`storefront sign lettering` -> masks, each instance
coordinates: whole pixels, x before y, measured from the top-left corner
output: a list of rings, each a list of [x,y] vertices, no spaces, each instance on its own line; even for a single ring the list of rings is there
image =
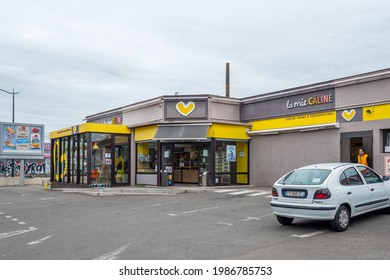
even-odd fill
[[[286,104],[287,109],[291,109],[295,108],[311,106],[324,104],[328,103],[332,103],[334,101],[333,94],[327,94],[329,95],[312,96],[308,98],[302,98],[299,100],[295,101],[287,100],[287,106]]]
[[[195,103],[191,101],[185,103],[182,101],[181,101],[176,104],[176,109],[181,115],[186,116],[190,115],[194,110],[195,108]]]

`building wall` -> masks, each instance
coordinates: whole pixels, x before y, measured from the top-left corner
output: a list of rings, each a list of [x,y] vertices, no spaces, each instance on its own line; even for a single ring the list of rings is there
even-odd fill
[[[123,113],[123,124],[129,127],[133,127],[143,125],[141,124],[146,124],[161,121],[163,118],[163,108],[162,103],[157,103],[159,104],[155,104],[145,107],[138,108],[133,110],[129,111]]]
[[[380,80],[374,81],[358,84],[341,87],[336,88],[336,108],[352,107],[357,105],[366,104],[370,104],[388,101],[390,100],[390,79]]]
[[[338,129],[332,129],[313,132],[304,132],[288,133],[276,135],[258,136],[252,137],[250,144],[250,184],[258,186],[273,186],[274,182],[286,173],[296,168],[315,163],[332,162],[340,162],[340,133]]]
[[[241,121],[240,120],[240,108],[239,104],[231,104],[216,102],[211,101],[210,104],[210,119],[213,120],[238,121],[237,122]]]

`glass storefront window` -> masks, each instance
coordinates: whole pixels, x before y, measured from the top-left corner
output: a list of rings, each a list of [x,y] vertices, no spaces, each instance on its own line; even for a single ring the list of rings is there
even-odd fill
[[[137,172],[140,173],[157,173],[157,147],[156,142],[146,142],[144,143],[137,143]]]
[[[68,182],[68,139],[67,137],[61,139],[61,151],[62,153],[60,157],[60,182]]]
[[[129,152],[129,137],[127,136],[117,136],[119,135],[115,136],[115,182],[118,183],[129,183],[129,160],[128,156]]]
[[[80,139],[79,143],[80,147],[80,159],[79,157],[80,162],[79,166],[80,170],[80,183],[83,184],[87,184],[87,138],[85,134],[81,134],[79,139]]]
[[[248,142],[219,141],[216,142],[215,161],[215,184],[218,185],[245,184],[249,184],[248,167],[249,162],[248,149]]]
[[[231,173],[233,163],[234,165],[233,159],[231,155],[232,152],[233,154],[233,148],[229,148],[234,144],[230,142],[221,141],[217,141],[216,143],[215,162],[215,170],[216,176],[215,181],[216,185],[228,185],[233,183]]]
[[[112,161],[113,157],[111,153],[111,134],[92,133],[91,137],[92,145],[92,168],[91,172],[92,176],[92,183],[99,183],[106,184],[111,182],[111,171]]]

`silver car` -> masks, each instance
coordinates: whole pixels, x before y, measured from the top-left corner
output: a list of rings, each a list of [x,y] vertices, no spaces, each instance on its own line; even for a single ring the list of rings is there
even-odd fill
[[[326,164],[317,164],[303,167],[292,171],[285,175],[275,183],[272,192],[272,196],[271,207],[279,222],[283,225],[289,225],[293,222],[294,218],[302,218],[331,221],[331,228],[336,231],[343,231],[347,229],[350,222],[350,218],[359,215],[372,211],[380,209],[386,209],[390,214],[390,182],[388,177],[379,175],[378,173],[366,166],[358,164],[346,163],[330,163]]]

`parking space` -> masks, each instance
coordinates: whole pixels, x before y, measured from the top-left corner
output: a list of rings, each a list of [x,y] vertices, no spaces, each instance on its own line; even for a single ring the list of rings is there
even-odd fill
[[[205,192],[180,194],[173,196],[141,196],[95,197],[42,190],[40,186],[30,187],[0,189],[0,259],[337,259],[341,258],[356,259],[390,259],[390,249],[386,242],[390,226],[390,215],[374,213],[353,219],[349,231],[337,233],[330,231],[328,222],[302,220],[298,219],[290,226],[281,226],[271,212],[269,193],[259,189],[235,190],[209,190]],[[340,248],[349,252],[347,257]]]

